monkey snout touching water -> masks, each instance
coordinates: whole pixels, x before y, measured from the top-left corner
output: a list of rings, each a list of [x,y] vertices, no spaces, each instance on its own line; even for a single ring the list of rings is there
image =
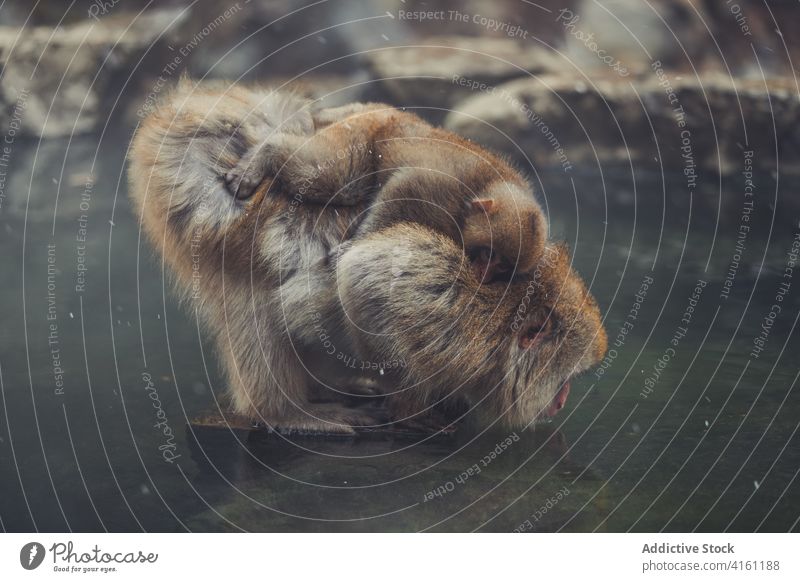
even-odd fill
[[[345,363],[358,360],[367,371],[382,362],[403,361],[382,378],[391,419],[400,421],[427,413],[435,402],[452,399],[470,402],[481,417],[520,427],[565,405],[569,379],[601,358],[606,343],[597,305],[569,264],[566,248],[545,242],[546,222],[526,183],[507,165],[478,146],[423,123],[418,117],[379,105],[356,105],[310,113],[309,103],[295,95],[183,80],[138,128],[130,152],[130,193],[145,232],[175,274],[177,289],[205,324],[224,366],[232,409],[279,430],[352,433],[354,427],[384,424],[386,413],[367,406],[351,407],[343,397],[345,374],[359,374]],[[357,141],[319,141],[362,128]],[[358,113],[374,115],[369,123],[358,123]],[[295,148],[281,158],[281,142]],[[272,167],[276,159],[285,164],[279,172]]]

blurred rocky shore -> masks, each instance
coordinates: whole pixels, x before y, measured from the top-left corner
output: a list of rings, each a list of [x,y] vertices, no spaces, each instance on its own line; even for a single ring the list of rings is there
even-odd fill
[[[754,171],[800,174],[800,93],[793,64],[800,56],[800,41],[783,30],[800,15],[797,2],[632,0],[523,2],[519,0],[444,2],[337,0],[319,3],[288,1],[195,2],[128,0],[94,0],[73,3],[6,3],[0,10],[0,96],[3,132],[21,138],[62,137],[103,132],[110,124],[133,127],[159,97],[184,72],[198,78],[294,85],[331,105],[354,100],[381,100],[416,110],[422,115],[534,166],[560,168],[565,172],[607,164],[683,172],[689,186],[699,172],[740,173],[747,154]]]

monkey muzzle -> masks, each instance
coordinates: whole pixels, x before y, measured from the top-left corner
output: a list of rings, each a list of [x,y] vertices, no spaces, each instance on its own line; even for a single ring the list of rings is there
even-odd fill
[[[570,382],[566,381],[561,387],[547,408],[543,412],[542,414],[547,417],[552,417],[565,406],[570,389]]]

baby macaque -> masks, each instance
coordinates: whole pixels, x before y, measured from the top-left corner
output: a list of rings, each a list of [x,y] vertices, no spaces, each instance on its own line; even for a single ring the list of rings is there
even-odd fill
[[[547,235],[546,220],[526,181],[505,162],[480,147],[450,132],[430,126],[416,115],[381,104],[352,104],[322,111],[314,116],[316,131],[312,136],[279,130],[264,135],[260,145],[248,152],[226,176],[228,188],[239,199],[247,199],[266,178],[271,178],[275,191],[292,195],[304,183],[303,202],[315,204],[348,205],[371,202],[370,213],[360,225],[359,236],[401,222],[417,222],[449,236],[464,247],[476,276],[488,283],[531,271],[541,257]]]
[[[383,227],[360,230],[382,203],[352,190],[384,184],[379,172],[334,180],[341,189],[325,195],[331,204],[309,204],[306,197],[324,186],[320,180],[292,182],[301,176],[276,172],[273,180],[262,180],[247,197],[233,196],[229,190],[230,174],[272,132],[309,138],[320,135],[319,126],[327,116],[338,120],[342,111],[323,110],[311,115],[306,101],[293,94],[210,83],[195,85],[185,78],[143,122],[134,137],[129,158],[130,194],[147,235],[176,276],[176,287],[211,333],[226,373],[232,409],[277,430],[351,433],[354,427],[429,417],[433,405],[457,400],[469,404],[479,417],[517,427],[553,413],[565,403],[570,378],[602,359],[607,344],[597,305],[570,264],[565,247],[545,244],[539,261],[529,275],[511,277],[506,283],[483,284],[453,233],[423,220],[411,204],[407,220],[395,212]],[[476,159],[492,157],[475,145],[450,136],[442,141],[443,153],[431,146],[431,130],[412,117],[402,135],[426,134],[425,158],[468,159],[450,162],[447,181],[462,183],[472,199],[515,199],[495,192],[497,188],[525,189],[515,176],[502,170],[497,181],[472,171]],[[431,173],[410,146],[388,164],[390,181],[419,179],[426,184]],[[364,384],[379,381],[389,407],[350,406],[347,393],[362,393]],[[425,205],[452,208],[453,188],[424,192]],[[369,148],[352,148],[343,155],[352,161],[343,167],[358,168]],[[319,158],[320,167],[343,163],[336,151]],[[403,361],[403,366],[383,367],[389,361]],[[493,234],[493,240],[510,236],[505,231]],[[431,159],[430,166],[442,168],[440,159]],[[402,125],[407,118],[399,113],[395,123]]]

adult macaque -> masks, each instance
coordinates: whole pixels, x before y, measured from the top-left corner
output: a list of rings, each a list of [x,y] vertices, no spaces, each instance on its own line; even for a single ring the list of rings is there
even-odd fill
[[[420,219],[398,217],[362,231],[365,221],[375,220],[371,198],[360,194],[339,205],[334,194],[313,204],[308,193],[321,183],[304,179],[299,185],[285,178],[265,179],[245,198],[230,194],[231,173],[272,132],[309,138],[321,127],[341,118],[341,110],[323,110],[312,114],[306,101],[293,94],[247,89],[220,83],[195,85],[185,79],[139,127],[130,154],[130,191],[146,233],[175,273],[182,297],[192,302],[214,338],[224,365],[233,409],[283,431],[352,432],[352,426],[384,423],[383,410],[369,406],[348,407],[342,393],[364,391],[364,381],[384,381],[391,420],[403,420],[414,414],[425,415],[435,401],[452,398],[468,401],[485,419],[500,418],[510,426],[524,425],[563,406],[571,377],[600,360],[607,342],[596,304],[569,264],[566,248],[548,243],[529,275],[503,278],[489,285],[457,238]],[[319,165],[359,164],[360,148],[347,148],[354,160],[340,160],[335,151]],[[354,361],[365,363],[404,362],[403,366],[351,366]],[[471,143],[467,157],[483,152]]]

